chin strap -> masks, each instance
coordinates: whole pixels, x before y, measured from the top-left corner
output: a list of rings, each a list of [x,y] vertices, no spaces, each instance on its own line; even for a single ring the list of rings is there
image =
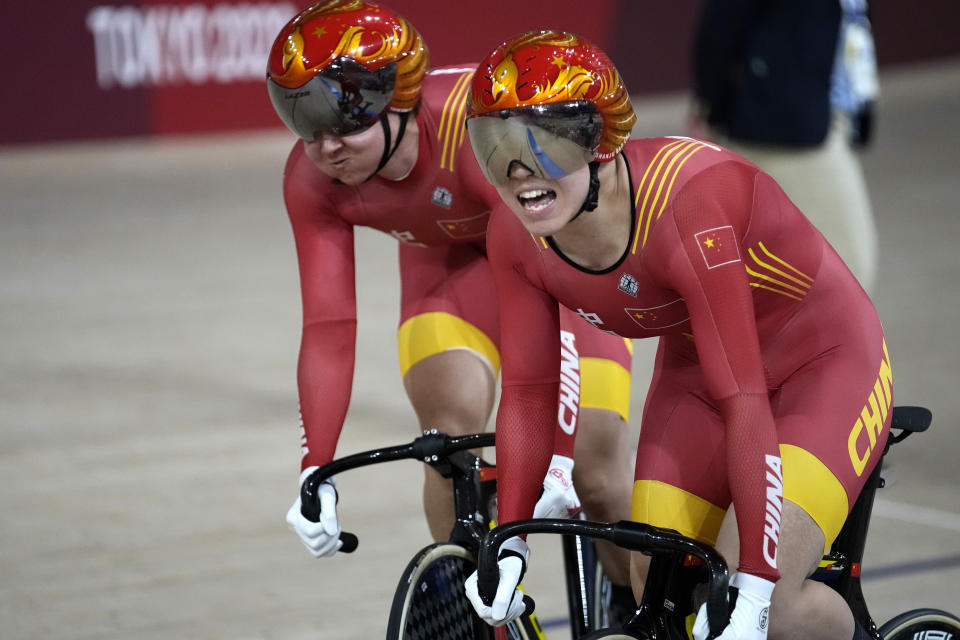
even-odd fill
[[[400,125],[396,140],[391,149],[391,131],[388,119],[388,114],[384,113],[380,120],[381,125],[384,135],[384,149],[379,163],[377,167],[374,171],[365,181],[372,179],[388,162],[396,151],[404,136],[410,112],[403,112],[398,114],[400,119]]]
[[[583,203],[578,211],[571,220],[572,221],[581,215],[584,211],[592,212],[597,208],[598,204],[599,191],[600,183],[598,175],[599,162],[595,161],[591,161],[588,166],[589,168],[589,185],[587,194]]]

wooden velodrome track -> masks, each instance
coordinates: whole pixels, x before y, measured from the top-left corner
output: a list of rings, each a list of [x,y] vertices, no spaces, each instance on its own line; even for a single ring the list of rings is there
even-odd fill
[[[286,528],[283,517],[297,490],[298,440],[294,375],[299,329],[299,299],[294,251],[280,196],[280,174],[291,136],[271,134],[0,149],[0,633],[3,638],[139,639],[182,638],[375,638],[383,635],[396,577],[428,536],[420,511],[420,468],[411,461],[342,476],[340,520],[360,536],[361,548],[353,555],[315,562]],[[930,606],[960,611],[960,370],[960,300],[960,174],[956,157],[960,144],[960,61],[885,73],[876,145],[863,158],[880,231],[882,264],[876,302],[884,321],[895,369],[897,403],[928,405],[935,413],[934,428],[896,448],[891,462],[892,482],[878,501],[863,574],[868,601],[878,623],[907,608]],[[417,429],[399,380],[395,351],[397,288],[394,240],[362,230],[357,234],[361,318],[354,400],[339,450],[342,454],[410,439]],[[553,541],[534,538],[529,587],[546,622],[564,617]],[[681,95],[638,101],[638,135],[679,134],[684,105]],[[653,344],[637,342],[633,416],[639,418]],[[548,630],[550,637],[567,637],[559,626]]]

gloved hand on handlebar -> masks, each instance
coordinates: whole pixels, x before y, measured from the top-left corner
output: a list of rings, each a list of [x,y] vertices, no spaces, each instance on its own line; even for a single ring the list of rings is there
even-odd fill
[[[496,595],[490,605],[485,604],[479,594],[478,585],[478,574],[475,570],[465,582],[467,596],[477,613],[484,621],[493,626],[501,626],[517,618],[524,613],[526,606],[523,600],[523,594],[517,587],[525,572],[530,553],[527,544],[519,537],[513,537],[504,542],[500,549],[498,562],[499,578]]]
[[[728,624],[717,640],[766,640],[769,624],[769,608],[775,583],[753,575],[738,572],[734,574],[730,581],[730,586],[738,591],[736,601]],[[694,640],[706,640],[709,634],[709,627],[705,602],[699,609],[693,628]]]
[[[534,518],[570,518],[576,516],[581,510],[581,504],[572,481],[572,470],[575,463],[571,458],[554,454],[543,482],[543,491],[535,507],[533,515]]]
[[[318,558],[333,556],[344,544],[339,538],[341,532],[336,512],[337,496],[334,478],[330,478],[319,484],[317,494],[320,505],[319,522],[313,522],[302,515],[302,506],[300,494],[286,514],[286,518],[288,525],[300,538],[311,554]],[[300,487],[304,482],[318,467],[314,466],[304,469],[300,476]]]

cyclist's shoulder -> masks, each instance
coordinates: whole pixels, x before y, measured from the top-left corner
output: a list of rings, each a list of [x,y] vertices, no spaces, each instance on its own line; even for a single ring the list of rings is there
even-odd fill
[[[455,65],[450,65],[433,68],[424,76],[420,109],[434,117],[438,122],[445,114],[452,115],[459,111],[461,121],[463,117],[462,107],[467,99],[470,80],[476,68],[476,64],[466,63]]]
[[[423,94],[425,99],[435,99],[436,95],[448,96],[450,92],[456,89],[466,94],[469,82],[476,70],[478,64],[471,62],[461,63],[435,67],[429,70],[424,78],[423,87]]]
[[[343,189],[338,190],[332,179],[321,171],[306,154],[302,142],[298,139],[288,155],[283,174],[283,197],[288,214],[291,218],[305,216],[314,217],[318,216],[341,217],[343,206],[341,194]]]
[[[622,152],[629,165],[634,188],[643,191],[646,187],[665,192],[668,184],[673,187],[670,191],[676,192],[679,187],[694,176],[715,175],[717,180],[722,180],[721,176],[731,173],[755,174],[761,172],[758,168],[743,157],[712,142],[683,136],[669,136],[650,138],[637,138],[629,141]]]
[[[435,183],[452,192],[457,200],[468,199],[476,205],[483,205],[488,211],[500,200],[495,189],[487,182],[480,171],[467,138],[465,126],[465,117],[471,79],[476,68],[476,64],[468,63],[441,67],[430,70],[425,78],[421,102],[416,118],[420,133],[420,155],[416,171],[410,176],[411,182],[428,181],[432,190]]]

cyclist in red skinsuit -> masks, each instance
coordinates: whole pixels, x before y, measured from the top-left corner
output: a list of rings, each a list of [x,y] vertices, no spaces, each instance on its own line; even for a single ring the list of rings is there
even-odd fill
[[[472,68],[440,68],[425,74],[426,51],[412,27],[398,16],[371,3],[337,0],[313,5],[288,24],[277,39],[270,60],[268,86],[279,115],[300,138],[291,151],[284,172],[284,196],[298,251],[304,314],[298,374],[302,420],[302,477],[333,458],[351,395],[356,324],[354,263],[353,228],[360,225],[384,231],[400,240],[401,312],[399,335],[400,361],[405,387],[423,429],[435,428],[453,435],[483,430],[490,413],[501,354],[497,302],[484,242],[489,212],[500,199],[483,177],[466,142],[463,114]],[[630,342],[598,331],[569,313],[553,337],[569,384],[554,397],[554,433],[546,451],[570,459],[577,421],[588,423],[577,443],[576,481],[588,513],[627,515],[630,465],[624,427],[629,403]],[[323,487],[329,500],[318,525],[302,518],[298,499],[287,519],[314,555],[326,556],[339,549],[333,486]],[[426,467],[425,506],[433,537],[444,540],[452,525],[450,483]],[[605,491],[607,471],[590,462],[596,455],[621,472],[623,482],[619,494]],[[621,583],[628,582],[626,554],[620,554]],[[402,51],[383,53],[383,42],[394,42]],[[616,579],[616,565],[609,554],[611,579]],[[570,468],[557,471],[568,483]],[[361,44],[350,51],[352,37]]]
[[[534,32],[503,44],[480,65],[472,86],[467,125],[474,151],[504,202],[492,215],[487,238],[503,316],[503,392],[497,419],[501,522],[529,517],[553,426],[549,410],[556,382],[556,355],[546,337],[556,330],[558,301],[601,329],[629,338],[660,337],[654,376],[645,407],[635,468],[633,518],[717,544],[738,571],[733,581],[741,593],[723,638],[762,638],[767,636],[766,616],[772,594],[771,636],[854,638],[854,620],[845,603],[829,587],[806,580],[837,533],[876,461],[888,434],[892,396],[890,364],[881,324],[869,299],[837,254],[769,176],[741,157],[716,146],[684,137],[627,141],[633,113],[614,67],[599,50],[569,34]],[[515,603],[506,594],[490,608],[475,602],[481,615],[497,623],[510,615]],[[598,199],[594,210],[583,211],[584,192]],[[707,635],[702,610],[694,630],[697,638]],[[723,517],[732,502],[737,519]]]
[[[445,345],[419,344],[404,339],[415,323],[438,325],[437,332],[462,332],[455,339],[469,343],[491,371],[499,370],[499,331],[495,291],[486,258],[485,237],[490,209],[500,201],[478,169],[467,144],[463,144],[462,121],[457,120],[459,141],[447,143],[453,153],[442,148],[443,127],[452,128],[453,116],[436,110],[454,93],[466,86],[473,69],[450,67],[429,71],[423,82],[423,102],[417,116],[419,154],[409,176],[396,182],[377,178],[358,187],[336,184],[319,172],[299,141],[290,152],[284,174],[284,197],[298,249],[304,310],[304,332],[300,365],[301,411],[306,426],[303,466],[319,465],[331,461],[349,401],[352,372],[352,349],[343,349],[354,341],[355,309],[354,255],[334,247],[352,247],[353,227],[362,226],[378,229],[400,239],[401,301],[401,367],[404,373],[425,356],[418,352],[444,349]],[[629,371],[629,342],[593,330],[565,309],[564,330],[577,334],[581,357],[604,358]],[[621,395],[602,407],[626,413]],[[472,326],[463,326],[447,317],[435,318],[430,313],[466,318]],[[568,452],[573,442],[568,436],[557,447]],[[440,168],[443,153],[455,171]],[[438,335],[435,340],[442,341],[452,336]]]

